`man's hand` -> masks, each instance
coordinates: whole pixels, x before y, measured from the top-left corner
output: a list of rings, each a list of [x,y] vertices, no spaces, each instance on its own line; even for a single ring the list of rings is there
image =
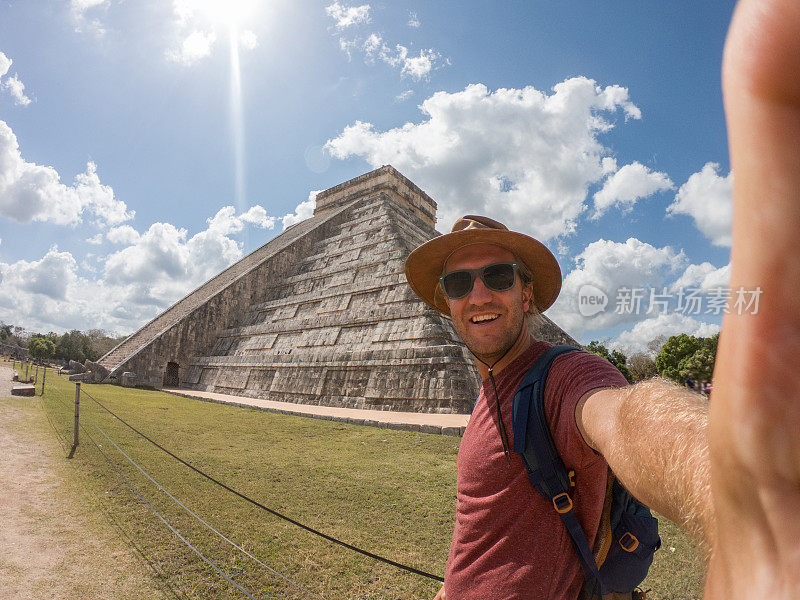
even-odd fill
[[[723,70],[723,83],[734,183],[734,212],[731,289],[762,287],[758,314],[727,314],[723,324],[711,398],[710,425],[713,497],[717,523],[705,598],[710,599],[766,598],[779,600],[800,598],[800,2],[796,0],[742,0],[736,10],[726,45]]]
[[[445,589],[444,585],[443,584],[439,591],[434,598],[434,600],[446,600]]]

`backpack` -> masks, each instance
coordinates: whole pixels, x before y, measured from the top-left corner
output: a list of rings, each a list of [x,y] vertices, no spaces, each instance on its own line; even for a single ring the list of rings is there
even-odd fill
[[[590,599],[614,592],[624,594],[633,593],[646,576],[656,551],[661,547],[661,541],[658,535],[658,522],[647,507],[634,498],[609,471],[606,498],[594,555],[574,511],[570,491],[574,484],[574,471],[568,473],[554,446],[544,412],[544,393],[546,378],[553,361],[558,355],[578,350],[570,346],[554,346],[546,351],[527,372],[516,392],[513,401],[512,418],[514,445],[513,450],[521,455],[532,484],[541,495],[552,503],[568,531],[585,576],[584,597]]]

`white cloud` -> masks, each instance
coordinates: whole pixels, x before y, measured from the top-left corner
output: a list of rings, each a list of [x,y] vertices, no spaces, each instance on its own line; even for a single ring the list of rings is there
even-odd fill
[[[646,319],[638,323],[632,328],[623,332],[614,341],[609,344],[609,348],[619,350],[628,355],[638,352],[648,352],[647,343],[659,336],[664,335],[668,337],[685,333],[689,335],[700,337],[709,337],[720,331],[719,325],[699,321],[689,316],[677,313],[667,313]]]
[[[186,230],[167,223],[154,223],[141,234],[128,225],[111,228],[105,236],[109,241],[125,246],[104,257],[87,253],[79,265],[90,277],[80,277],[78,261],[68,252],[60,252],[54,245],[41,260],[30,262],[0,263],[0,320],[26,326],[34,330],[57,331],[95,327],[116,331],[131,332],[241,257],[243,252],[242,244],[230,237],[246,226],[273,228],[276,219],[268,216],[262,207],[256,206],[237,216],[230,207],[225,207],[207,221],[207,228],[192,236]]]
[[[601,161],[601,167],[603,175],[612,174],[618,170],[617,162],[615,158],[611,157],[604,157]]]
[[[236,241],[229,238],[223,233],[210,228],[187,239],[187,230],[165,223],[155,223],[131,245],[110,255],[105,262],[105,282],[117,285],[136,284],[147,288],[152,304],[164,306],[178,295],[179,290],[188,290],[216,274],[241,256],[241,249]]]
[[[97,273],[98,271],[96,267],[89,261],[93,260],[97,260],[97,256],[92,253],[87,253],[82,261],[81,260],[80,267],[90,273]]]
[[[388,52],[388,47],[384,43],[382,37],[375,33],[371,33],[362,44],[362,48],[367,57],[374,60],[375,56],[380,54],[381,50],[385,47]]]
[[[76,13],[82,14],[91,9],[102,6],[108,6],[108,0],[70,0],[70,9]]]
[[[448,229],[458,216],[465,214],[488,214],[515,228],[548,240],[573,232],[584,205],[589,185],[601,180],[610,164],[604,160],[610,151],[598,140],[599,134],[614,128],[611,120],[620,109],[629,118],[638,118],[640,110],[629,100],[627,90],[618,86],[601,87],[591,80],[579,76],[557,84],[549,95],[529,86],[523,89],[501,89],[491,92],[482,84],[473,84],[456,93],[438,92],[423,102],[420,108],[427,120],[380,132],[371,124],[358,121],[344,129],[339,136],[327,142],[326,149],[336,158],[361,157],[374,167],[390,163],[437,199],[440,230]]]
[[[311,217],[313,214],[316,204],[316,196],[321,190],[314,190],[309,193],[308,199],[297,206],[294,213],[289,213],[282,217],[282,222],[284,230],[293,225]]]
[[[401,70],[401,76],[407,76],[418,81],[427,77],[433,68],[438,68],[447,63],[443,56],[432,49],[426,49],[420,50],[419,56],[409,56],[407,47],[397,44],[393,51],[378,34],[371,33],[362,45],[362,49],[368,62],[379,60]]]
[[[109,0],[70,0],[70,13],[74,23],[76,32],[82,33],[88,31],[100,36],[105,34],[105,27],[97,15],[97,12],[102,9],[107,9],[109,5]],[[90,18],[87,13],[95,14]]]
[[[4,77],[8,72],[13,62],[10,58],[9,58],[2,52],[0,52],[0,78]]]
[[[410,98],[414,94],[413,90],[405,90],[405,91],[395,97],[395,101],[401,102],[406,100]]]
[[[142,235],[126,226],[116,228],[107,234],[108,239],[117,243],[128,243],[128,246],[108,256],[104,265],[105,283],[124,286],[134,284],[146,287],[148,291],[140,294],[139,301],[148,296],[154,306],[164,307],[176,300],[193,288],[216,274],[242,256],[242,245],[228,236],[240,232],[247,223],[262,228],[274,228],[275,218],[267,216],[263,207],[256,206],[237,216],[233,207],[227,205],[205,221],[209,227],[189,238],[187,230],[168,223],[154,223]]]
[[[24,94],[25,86],[16,73],[10,77],[6,77],[9,71],[13,61],[2,52],[0,52],[0,89],[8,91],[14,100],[16,105],[25,106],[30,105],[31,99]]]
[[[247,50],[254,50],[258,45],[258,35],[251,29],[244,29],[246,25],[259,22],[257,15],[264,5],[256,0],[242,0],[227,3],[220,1],[199,2],[195,0],[173,0],[172,8],[175,19],[175,44],[164,53],[167,59],[186,66],[190,66],[211,55],[217,46],[218,39],[228,34],[226,27],[231,26],[238,37],[238,46]]]
[[[692,216],[696,227],[716,246],[731,246],[733,206],[732,199],[733,172],[722,178],[718,173],[720,165],[709,162],[698,172],[691,175],[685,184],[680,187],[673,204],[668,207],[667,212],[672,215],[683,214]]]
[[[646,312],[649,308],[649,297],[643,292],[639,311],[616,312],[617,299],[624,289],[642,289],[666,286],[686,261],[685,255],[668,247],[658,248],[634,238],[630,238],[624,244],[601,239],[590,244],[575,259],[575,268],[565,276],[559,298],[546,314],[574,337],[587,331],[607,328],[641,320],[647,317]],[[605,310],[591,316],[583,316],[579,311],[579,298],[584,286],[592,286],[607,295],[608,303]]]
[[[61,252],[54,245],[41,260],[29,262],[23,260],[8,264],[0,261],[0,320],[20,325],[35,331],[64,331],[72,329],[105,328],[103,329],[128,331],[132,328],[130,323],[122,322],[110,317],[107,310],[126,300],[117,288],[108,288],[102,281],[98,282],[79,277],[77,262],[70,252]],[[83,267],[91,272],[91,267],[85,259]]]
[[[407,50],[403,47],[398,45],[398,49],[402,49],[403,57],[403,63],[401,73],[403,75],[409,76],[414,79],[419,80],[427,76],[434,67],[434,65],[442,61],[442,56],[438,53],[431,49],[420,50],[419,56],[406,57]]]
[[[383,40],[382,36],[374,32],[365,37],[359,36],[344,37],[343,31],[353,26],[371,21],[370,12],[371,8],[368,4],[356,7],[348,7],[337,2],[326,7],[326,13],[336,21],[336,26],[340,33],[338,41],[340,48],[351,61],[353,52],[361,51],[368,64],[382,62],[400,70],[401,77],[409,77],[417,81],[427,78],[432,71],[450,64],[450,61],[432,48],[420,49],[418,54],[410,54],[408,46],[396,43],[393,48]],[[415,12],[410,12],[409,27],[419,27],[420,23]]]
[[[240,44],[246,49],[251,50],[255,49],[258,45],[258,39],[256,35],[253,31],[249,30],[245,30],[240,34],[239,39]]]
[[[121,225],[123,226],[114,227],[109,230],[106,235],[107,239],[115,244],[133,245],[140,238],[139,233],[134,228],[129,225]]]
[[[212,47],[216,39],[216,34],[212,31],[206,31],[194,30],[183,39],[178,50],[167,50],[167,57],[172,60],[188,66],[211,54]]]
[[[339,43],[340,49],[347,55],[348,61],[352,61],[352,52],[358,49],[358,42],[355,40],[347,40],[344,38],[340,38]]]
[[[88,243],[92,245],[98,245],[102,244],[104,235],[103,237],[102,231],[93,236],[84,240]]]
[[[7,78],[2,84],[3,89],[8,90],[11,95],[14,99],[16,105],[26,106],[31,103],[31,99],[24,94],[25,87],[16,74],[13,77]]]
[[[338,1],[326,7],[326,14],[336,21],[336,27],[341,29],[360,24],[370,22],[370,12],[371,8],[369,4],[357,6],[351,6],[341,5]]]
[[[235,210],[233,206],[227,206],[222,208],[212,217],[207,219],[208,229],[221,235],[226,235],[239,232],[244,228],[245,224],[252,224],[263,229],[270,229],[274,228],[276,218],[267,215],[266,210],[262,207],[257,205],[250,208],[244,213],[238,216],[235,215]]]
[[[67,252],[59,252],[57,246],[53,246],[41,260],[30,262],[22,260],[10,265],[0,262],[0,277],[4,291],[13,288],[31,294],[38,294],[54,300],[65,300],[68,286],[76,280],[74,273],[76,265],[74,258]]]
[[[409,17],[408,26],[414,28],[418,28],[422,25],[421,24],[420,20],[419,20],[416,12],[410,11],[409,13]]]
[[[0,121],[0,216],[22,223],[34,221],[49,221],[61,225],[78,223],[85,211],[96,216],[99,223],[115,225],[133,218],[134,212],[128,211],[125,202],[115,199],[112,187],[101,184],[95,163],[89,161],[85,172],[76,176],[71,187],[60,183],[60,176],[54,168],[25,161],[21,156],[17,139],[12,130],[4,121]]]
[[[634,162],[621,168],[607,178],[601,190],[594,194],[595,219],[600,216],[609,208],[615,206],[625,211],[630,210],[639,199],[645,198],[657,192],[675,188],[672,182],[665,173],[653,171],[638,162]],[[611,164],[605,167],[610,168]]]
[[[684,272],[673,284],[671,289],[675,291],[682,289],[686,290],[691,289],[698,289],[704,292],[721,288],[726,288],[730,280],[730,264],[720,268],[714,267],[710,262],[705,262],[699,265],[695,264],[689,265]]]

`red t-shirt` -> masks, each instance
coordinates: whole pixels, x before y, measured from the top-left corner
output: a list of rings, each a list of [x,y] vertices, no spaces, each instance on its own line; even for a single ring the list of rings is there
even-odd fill
[[[456,523],[445,573],[445,587],[447,600],[576,600],[583,584],[582,571],[569,536],[554,507],[533,488],[519,453],[511,452],[511,466],[507,464],[496,422],[497,410],[491,381],[486,379],[460,445],[458,459]],[[568,471],[574,469],[576,485],[571,494],[578,518],[592,546],[598,529],[606,488],[607,465],[603,457],[585,443],[575,421],[575,407],[586,392],[596,389],[628,385],[626,379],[605,359],[587,352],[573,352],[556,358],[549,373],[545,389],[545,413],[556,448]],[[513,396],[526,371],[551,344],[537,342],[494,377],[509,443],[513,448],[512,410]]]

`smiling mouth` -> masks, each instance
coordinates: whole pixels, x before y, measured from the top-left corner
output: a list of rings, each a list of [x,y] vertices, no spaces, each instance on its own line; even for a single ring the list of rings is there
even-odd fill
[[[478,324],[491,322],[499,318],[499,314],[491,313],[487,314],[483,314],[474,316],[470,318],[470,322],[474,324]]]

